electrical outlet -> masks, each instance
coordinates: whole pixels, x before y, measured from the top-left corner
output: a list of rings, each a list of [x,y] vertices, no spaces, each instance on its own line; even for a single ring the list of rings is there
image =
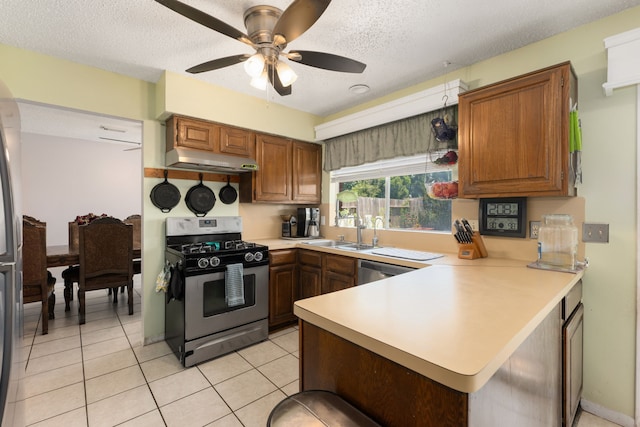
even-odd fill
[[[541,223],[541,221],[529,221],[529,235],[530,239],[538,239],[539,235],[539,230]]]
[[[478,220],[468,220],[469,224],[474,232],[479,230],[479,224]]]

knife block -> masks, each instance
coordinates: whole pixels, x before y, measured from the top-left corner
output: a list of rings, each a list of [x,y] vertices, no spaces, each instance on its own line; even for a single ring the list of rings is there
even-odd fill
[[[480,234],[477,231],[473,233],[472,239],[472,243],[462,243],[458,244],[459,249],[458,252],[458,258],[463,259],[474,259],[487,257],[488,253],[484,244],[484,242]]]

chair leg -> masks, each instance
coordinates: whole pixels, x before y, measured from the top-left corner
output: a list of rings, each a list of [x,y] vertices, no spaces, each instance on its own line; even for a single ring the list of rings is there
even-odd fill
[[[49,305],[46,296],[42,299],[42,308],[41,312],[42,324],[42,335],[44,335],[48,334],[48,328],[49,312],[48,307]]]
[[[49,319],[55,319],[55,315],[54,310],[56,299],[55,293],[52,292],[48,298],[48,311],[49,311],[48,315]]]
[[[127,286],[128,294],[128,299],[129,315],[133,315],[133,281],[130,281]]]
[[[81,288],[78,289],[79,313],[79,323],[80,325],[85,324],[85,290]]]
[[[65,278],[64,288],[65,308],[65,312],[70,310],[70,301],[73,300],[73,281],[66,279]]]

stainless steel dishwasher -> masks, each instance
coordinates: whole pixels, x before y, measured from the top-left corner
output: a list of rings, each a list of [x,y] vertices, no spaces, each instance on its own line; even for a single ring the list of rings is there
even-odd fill
[[[415,270],[414,268],[394,265],[379,262],[359,259],[358,262],[358,285],[372,282],[401,274]]]

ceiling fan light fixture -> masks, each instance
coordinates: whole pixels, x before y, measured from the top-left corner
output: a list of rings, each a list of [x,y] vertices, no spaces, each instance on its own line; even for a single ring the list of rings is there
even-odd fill
[[[276,67],[278,74],[279,79],[284,87],[290,86],[292,84],[296,81],[298,76],[296,74],[289,65],[282,61],[278,61]]]
[[[250,85],[255,88],[264,91],[266,90],[268,82],[268,76],[266,70],[263,70],[261,74],[251,79]]]
[[[248,75],[254,78],[259,77],[263,73],[265,66],[265,60],[264,56],[260,53],[256,53],[247,59],[244,63],[244,69]]]

